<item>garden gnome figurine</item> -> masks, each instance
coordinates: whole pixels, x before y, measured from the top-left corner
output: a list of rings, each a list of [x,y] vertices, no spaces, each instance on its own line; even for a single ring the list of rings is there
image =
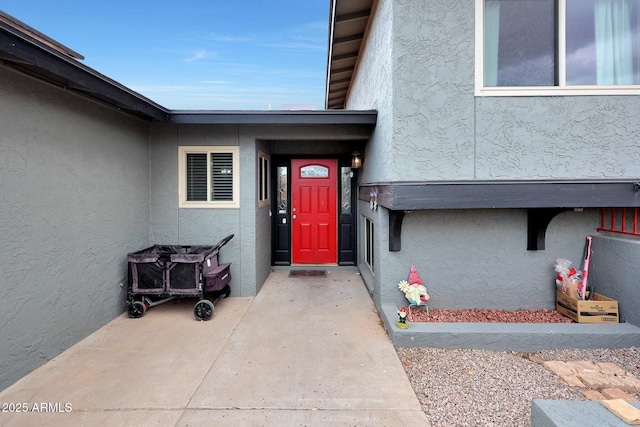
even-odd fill
[[[403,292],[411,305],[425,305],[430,298],[427,292],[427,290],[414,265],[412,265],[411,268],[408,282],[404,280],[400,282],[399,287]]]
[[[398,328],[406,329],[409,327],[407,323],[406,322],[407,315],[407,311],[406,307],[403,307],[398,310],[399,321],[395,323]]]

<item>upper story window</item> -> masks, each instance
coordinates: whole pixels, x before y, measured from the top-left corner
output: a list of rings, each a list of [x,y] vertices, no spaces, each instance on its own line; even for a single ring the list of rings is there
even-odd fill
[[[179,150],[179,206],[183,208],[235,208],[239,206],[239,147],[216,147],[197,146],[193,147],[181,146]]]
[[[476,0],[476,95],[481,96],[591,95],[596,94],[640,94],[640,0]]]

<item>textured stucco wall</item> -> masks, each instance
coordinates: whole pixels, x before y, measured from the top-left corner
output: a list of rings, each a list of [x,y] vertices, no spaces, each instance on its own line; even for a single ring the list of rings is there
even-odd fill
[[[150,173],[151,201],[150,234],[152,243],[212,244],[231,232],[236,236],[221,251],[221,262],[232,262],[232,278],[231,286],[233,296],[243,296],[256,295],[269,274],[271,265],[271,227],[270,206],[258,207],[257,191],[258,149],[271,156],[273,150],[280,154],[329,153],[344,145],[345,140],[359,141],[365,138],[369,131],[365,126],[329,126],[315,125],[310,126],[292,125],[287,126],[255,125],[170,125],[153,123],[150,132]],[[178,146],[240,146],[240,209],[178,209]]]
[[[370,182],[374,180],[384,181],[393,179],[395,175],[394,169],[393,148],[390,142],[393,134],[394,118],[391,113],[393,96],[392,73],[393,69],[392,32],[392,1],[380,0],[371,21],[367,41],[362,52],[347,100],[346,109],[359,110],[376,109],[378,113],[376,127],[365,149],[364,156],[367,167],[360,171],[359,178],[361,182]]]
[[[626,238],[602,235],[597,235],[593,237],[592,254],[587,285],[594,287],[596,292],[614,299],[618,301],[620,319],[633,325],[640,326],[640,273],[640,239],[630,237]]]
[[[635,177],[640,176],[640,152],[637,148],[640,137],[640,96],[498,97],[474,97],[474,6],[467,1],[431,0],[418,2],[407,0],[393,1],[381,0],[372,25],[348,104],[350,108],[377,108],[379,112],[381,137],[367,145],[367,166],[363,174],[363,182],[388,181],[486,179],[606,178]],[[390,64],[384,58],[393,58]]]
[[[476,104],[476,179],[537,179],[556,178],[567,179],[590,178],[637,178],[640,174],[640,96],[562,97],[478,98]]]
[[[523,309],[555,308],[555,263],[558,258],[570,259],[575,267],[580,267],[586,236],[593,232],[598,225],[600,211],[591,209],[579,212],[569,211],[560,214],[551,221],[546,233],[546,249],[542,251],[527,251],[527,214],[525,210],[496,210],[415,211],[405,216],[402,233],[402,252],[389,252],[389,260],[386,266],[389,282],[381,284],[382,299],[400,305],[408,303],[397,287],[399,281],[408,277],[411,264],[415,265],[431,296],[430,306],[438,308],[500,308],[512,310]]]
[[[512,97],[474,97],[474,4],[464,0],[379,0],[347,103],[349,108],[378,108],[379,120],[375,133],[365,148],[365,159],[361,182],[446,180],[627,178],[640,176],[640,96]],[[549,308],[554,306],[552,282],[555,258],[568,258],[579,264],[586,236],[594,233],[599,224],[597,210],[563,213],[552,221],[547,231],[546,251],[526,251],[527,215],[525,210],[422,211],[406,215],[402,227],[402,251],[388,252],[388,213],[382,208],[377,212],[369,212],[367,203],[360,203],[360,214],[376,217],[377,270],[372,276],[363,275],[377,302],[401,304],[405,301],[397,289],[397,281],[407,277],[410,265],[415,264],[428,284],[436,307],[461,308],[466,307]]]
[[[526,210],[481,210],[415,211],[406,215],[403,222],[401,252],[388,251],[388,211],[384,209],[371,210],[369,204],[361,201],[359,207],[361,214],[375,222],[375,266],[371,275],[364,261],[364,241],[360,239],[360,270],[376,304],[384,305],[405,306],[409,304],[397,285],[402,280],[407,280],[411,265],[415,265],[431,296],[430,307],[452,309],[473,308],[532,309],[555,308],[554,266],[558,258],[570,259],[575,267],[581,267],[585,238],[598,226],[599,210],[567,211],[554,218],[546,231],[546,251],[527,251]]]
[[[392,162],[395,173],[392,180],[417,180],[474,179],[474,107],[473,84],[474,27],[472,2],[468,0],[431,0],[427,1],[395,0],[393,4],[393,108],[394,124]]]
[[[474,6],[468,1],[431,0],[419,2],[379,0],[348,100],[348,108],[376,108],[379,112],[378,126],[365,151],[365,166],[361,174],[362,182],[483,179],[618,178],[640,176],[640,152],[637,148],[640,137],[640,96],[498,97],[474,97]]]
[[[126,294],[126,254],[149,243],[148,124],[7,69],[0,66],[0,230],[3,249],[0,255],[0,389],[4,388],[122,313]]]
[[[255,226],[240,227],[240,209],[179,209],[178,184],[178,146],[238,146],[238,126],[179,126],[154,123],[151,127],[150,148],[150,175],[151,203],[150,236],[152,244],[212,245],[229,234],[234,234],[234,238],[221,250],[219,257],[220,263],[231,262],[232,280],[231,284],[232,296],[253,295],[255,283],[247,274],[240,249],[245,239],[251,239]],[[240,173],[243,177],[249,170],[244,160],[250,150],[249,146],[240,148]],[[240,190],[241,198],[247,193],[243,184]]]

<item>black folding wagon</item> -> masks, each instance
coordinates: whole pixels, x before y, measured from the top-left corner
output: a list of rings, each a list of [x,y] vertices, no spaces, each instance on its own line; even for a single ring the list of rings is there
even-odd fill
[[[189,297],[199,298],[194,307],[194,317],[199,320],[209,320],[213,314],[215,301],[229,296],[231,289],[229,284],[231,279],[230,263],[219,264],[218,260],[219,250],[235,236],[230,234],[215,245],[211,246],[155,245],[127,255],[129,273],[127,303],[129,317],[134,318],[142,317],[149,308],[178,298]]]

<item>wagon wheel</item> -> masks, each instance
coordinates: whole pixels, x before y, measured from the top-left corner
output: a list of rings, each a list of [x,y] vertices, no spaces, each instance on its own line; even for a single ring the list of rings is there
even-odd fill
[[[214,305],[211,301],[203,299],[196,303],[194,307],[194,315],[197,320],[205,321],[210,319],[212,317],[214,309]]]
[[[231,292],[231,289],[229,285],[226,285],[224,289],[223,298],[228,298]]]
[[[146,306],[143,302],[139,301],[134,301],[129,305],[128,312],[129,317],[134,318],[139,318],[143,316],[146,311]]]

